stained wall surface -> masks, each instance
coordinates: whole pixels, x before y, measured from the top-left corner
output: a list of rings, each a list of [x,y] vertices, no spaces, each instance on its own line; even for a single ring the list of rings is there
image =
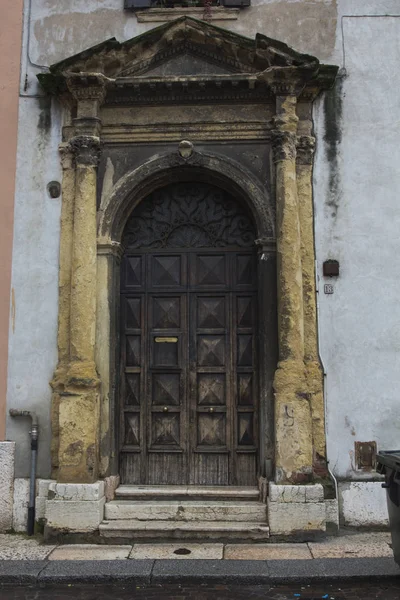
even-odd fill
[[[2,20],[0,40],[0,73],[2,78],[0,100],[0,138],[3,142],[0,147],[0,183],[1,195],[0,204],[1,208],[0,231],[0,377],[0,441],[4,439],[5,431],[6,398],[7,382],[8,332],[10,309],[10,294],[14,205],[16,155],[18,120],[18,101],[20,70],[20,63],[22,28],[22,0],[5,0],[2,6]]]
[[[283,41],[301,51],[315,55],[324,62],[339,65],[342,70],[336,89],[317,102],[314,111],[317,146],[314,183],[317,270],[319,275],[319,312],[320,348],[326,374],[328,453],[331,469],[341,479],[364,479],[372,475],[355,468],[354,441],[376,441],[379,448],[398,447],[398,410],[397,391],[400,387],[399,308],[397,293],[400,267],[397,260],[399,220],[397,193],[400,184],[398,139],[400,116],[398,100],[400,45],[400,6],[397,0],[366,1],[354,0],[252,0],[252,6],[240,13],[237,20],[212,22],[217,25],[250,37],[259,32]],[[51,64],[114,36],[122,42],[161,23],[138,23],[136,16],[123,10],[123,0],[37,0],[26,3],[22,67],[23,95],[20,106],[12,285],[15,295],[15,323],[10,324],[8,387],[7,405],[38,409],[41,426],[39,476],[49,476],[50,412],[50,381],[56,362],[57,295],[60,199],[50,199],[46,190],[48,181],[61,179],[57,149],[60,139],[60,107],[36,96],[42,94],[36,82],[36,75]],[[16,475],[21,478],[29,473],[27,427],[8,421],[7,438],[17,441]],[[333,282],[334,294],[324,295],[321,263],[328,258],[339,259],[341,267],[340,279]]]

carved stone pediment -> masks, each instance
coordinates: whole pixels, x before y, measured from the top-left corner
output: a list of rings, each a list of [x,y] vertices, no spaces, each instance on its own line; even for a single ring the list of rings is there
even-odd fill
[[[66,79],[95,75],[106,76],[108,83],[108,101],[115,103],[132,101],[132,96],[143,102],[161,95],[158,101],[168,101],[168,94],[175,101],[179,100],[181,92],[185,94],[189,91],[200,97],[220,99],[219,88],[228,86],[235,88],[234,93],[228,92],[231,99],[237,98],[238,90],[243,98],[260,95],[265,98],[270,94],[298,93],[307,86],[318,91],[332,85],[336,74],[337,68],[319,64],[318,58],[297,52],[285,44],[260,34],[251,39],[202,21],[184,16],[122,43],[113,38],[56,64],[50,68],[50,72],[38,76],[43,87],[52,93],[60,95],[66,90]],[[204,88],[210,80],[214,88],[205,95]]]
[[[311,64],[318,64],[318,60],[311,56],[297,52],[285,44],[258,34],[254,40],[214,26],[212,24],[185,16],[149,31],[128,41],[121,43],[113,38],[56,64],[51,67],[52,73],[73,72],[99,72],[111,78],[121,77],[149,72],[177,56],[184,54],[190,54],[207,63],[219,65],[226,72],[251,72],[262,71],[270,67],[303,66]]]

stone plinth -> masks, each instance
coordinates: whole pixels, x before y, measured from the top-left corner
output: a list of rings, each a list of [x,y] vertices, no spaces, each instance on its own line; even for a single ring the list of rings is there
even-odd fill
[[[280,485],[270,484],[268,503],[268,518],[271,536],[276,535],[282,536],[305,535],[326,532],[326,511],[323,488],[321,484],[307,485]]]
[[[15,447],[15,442],[0,442],[0,532],[5,532],[12,528],[13,512],[14,473]]]
[[[96,531],[104,516],[105,495],[104,494],[104,482],[99,481],[93,484],[76,484],[52,483],[49,485],[48,498],[46,501],[46,528],[53,530],[67,530],[70,532],[83,532],[87,533]]]

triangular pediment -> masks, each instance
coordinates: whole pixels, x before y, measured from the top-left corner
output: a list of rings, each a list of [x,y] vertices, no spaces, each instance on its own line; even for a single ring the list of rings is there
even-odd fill
[[[122,43],[113,38],[56,64],[51,67],[51,73],[73,73],[92,72],[101,73],[110,78],[137,76],[184,76],[210,74],[254,73],[273,67],[295,67],[318,63],[317,59],[311,56],[299,53],[283,43],[257,33],[254,40],[190,17],[182,17]]]
[[[151,77],[166,77],[177,76],[175,77],[210,75],[223,75],[233,73],[239,73],[243,72],[240,63],[226,61],[224,56],[216,56],[202,48],[199,48],[189,42],[185,42],[180,44],[168,51],[155,55],[152,60],[145,63],[146,64],[129,66],[119,75],[123,77],[137,75]],[[249,68],[249,72],[254,71]]]

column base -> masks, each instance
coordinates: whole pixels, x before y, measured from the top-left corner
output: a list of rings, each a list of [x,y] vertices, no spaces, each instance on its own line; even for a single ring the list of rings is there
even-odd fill
[[[271,536],[278,536],[294,538],[300,540],[310,540],[323,535],[326,531],[326,510],[323,486],[319,484],[309,485],[278,485],[270,483],[269,487],[268,510],[268,521]]]
[[[274,378],[275,402],[275,483],[305,484],[312,481],[313,473],[312,428],[311,411],[305,375],[305,367],[302,361],[289,360],[280,362]]]
[[[81,483],[93,483],[98,480],[99,466],[99,391],[96,385],[92,387],[70,388],[60,395],[59,412],[59,440],[58,471],[57,478],[60,483],[68,482]]]
[[[59,533],[92,533],[97,531],[104,516],[105,495],[103,481],[98,481],[92,484],[60,483],[50,483],[48,490],[48,497],[45,504],[45,538],[50,531],[52,535]]]

